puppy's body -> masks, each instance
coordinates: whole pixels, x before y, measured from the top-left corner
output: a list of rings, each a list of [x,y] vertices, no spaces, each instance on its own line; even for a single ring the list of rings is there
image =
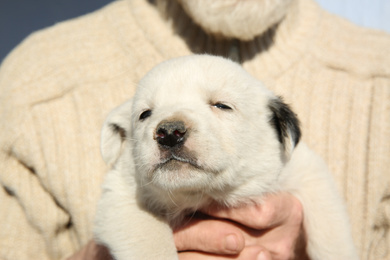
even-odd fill
[[[347,215],[324,163],[302,143],[297,146],[300,136],[299,125],[294,113],[278,98],[236,64],[225,59],[203,55],[183,57],[168,61],[156,67],[142,79],[133,99],[120,106],[110,114],[102,129],[102,153],[105,160],[113,169],[107,174],[97,212],[95,232],[97,239],[106,244],[117,259],[178,259],[170,226],[180,225],[185,215],[213,204],[230,207],[248,203],[261,203],[261,198],[264,194],[282,191],[290,192],[300,200],[304,209],[304,227],[308,240],[308,254],[313,259],[357,259],[350,233]]]

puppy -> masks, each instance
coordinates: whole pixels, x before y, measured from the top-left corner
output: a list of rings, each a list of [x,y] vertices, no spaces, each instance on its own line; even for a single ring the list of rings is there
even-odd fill
[[[304,227],[307,237],[307,251],[312,260],[358,259],[352,240],[346,211],[324,162],[299,141],[301,136],[298,119],[287,105],[237,64],[222,58],[205,55],[196,55],[173,59],[156,66],[140,81],[134,97],[110,113],[102,129],[101,151],[104,159],[112,169],[107,173],[103,186],[103,193],[98,205],[94,231],[97,240],[108,246],[115,259],[178,259],[171,228],[182,224],[184,216],[211,205],[232,207],[250,203],[261,203],[261,197],[268,193],[289,192],[299,199],[304,209]]]

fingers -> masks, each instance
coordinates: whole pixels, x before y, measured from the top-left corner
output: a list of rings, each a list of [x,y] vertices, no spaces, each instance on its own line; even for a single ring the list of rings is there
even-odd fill
[[[223,209],[205,209],[206,213],[217,219],[210,219],[193,221],[190,225],[176,232],[175,237],[175,241],[179,250],[187,250],[192,252],[181,252],[179,259],[262,259],[273,259],[277,260],[294,259],[307,259],[301,257],[305,252],[306,240],[303,230],[303,209],[301,204],[297,198],[288,193],[281,193],[267,196],[258,204],[253,204],[235,208]],[[208,252],[207,253],[195,252],[194,251]],[[237,242],[239,246],[235,247]],[[237,248],[241,248],[238,250],[233,250]]]
[[[242,251],[245,245],[244,237],[241,230],[233,224],[227,221],[209,219],[205,220],[197,220],[195,219],[185,226],[179,229],[174,231],[174,238],[176,246],[179,251],[191,250],[192,251],[201,251],[216,254],[232,255],[237,254]]]
[[[273,194],[267,195],[261,203],[256,205],[249,205],[239,208],[226,208],[206,209],[206,213],[212,216],[219,218],[231,219],[243,225],[257,230],[266,229],[279,225],[287,220],[301,222],[303,217],[302,212],[302,206],[298,199],[288,193],[280,193],[275,195]]]
[[[272,258],[269,252],[260,247],[254,247],[256,246],[252,247],[246,247],[240,254],[234,255],[217,255],[209,254],[201,252],[185,252],[179,253],[179,259],[182,260],[233,260],[231,259],[238,260],[271,260]]]

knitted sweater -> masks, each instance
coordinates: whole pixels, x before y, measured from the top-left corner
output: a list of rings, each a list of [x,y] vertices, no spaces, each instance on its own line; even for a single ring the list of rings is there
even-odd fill
[[[390,259],[390,37],[384,33],[361,28],[324,11],[311,0],[296,0],[283,21],[260,37],[247,41],[215,39],[205,33],[172,1],[168,9],[160,9],[145,0],[115,1],[98,11],[35,33],[19,45],[3,62],[0,72],[0,234],[0,259],[63,259],[84,245],[92,236],[92,223],[103,177],[107,169],[101,158],[99,148],[100,130],[104,119],[110,110],[133,95],[138,80],[157,63],[170,58],[195,53],[209,53],[231,57],[241,63],[244,68],[291,104],[301,120],[304,141],[327,161],[341,193],[346,200],[351,219],[354,239],[362,259]]]

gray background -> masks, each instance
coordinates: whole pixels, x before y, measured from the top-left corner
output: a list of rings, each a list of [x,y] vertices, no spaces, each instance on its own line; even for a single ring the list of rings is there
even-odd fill
[[[95,10],[103,6],[113,0],[0,0],[0,63],[8,53],[27,36],[32,32],[52,25],[58,22],[85,14]],[[357,24],[390,32],[390,0],[316,0],[319,4],[331,12],[343,16]]]
[[[27,36],[32,32],[55,24],[59,22],[85,14],[93,11],[113,1],[111,0],[0,0],[0,63],[6,55]]]

